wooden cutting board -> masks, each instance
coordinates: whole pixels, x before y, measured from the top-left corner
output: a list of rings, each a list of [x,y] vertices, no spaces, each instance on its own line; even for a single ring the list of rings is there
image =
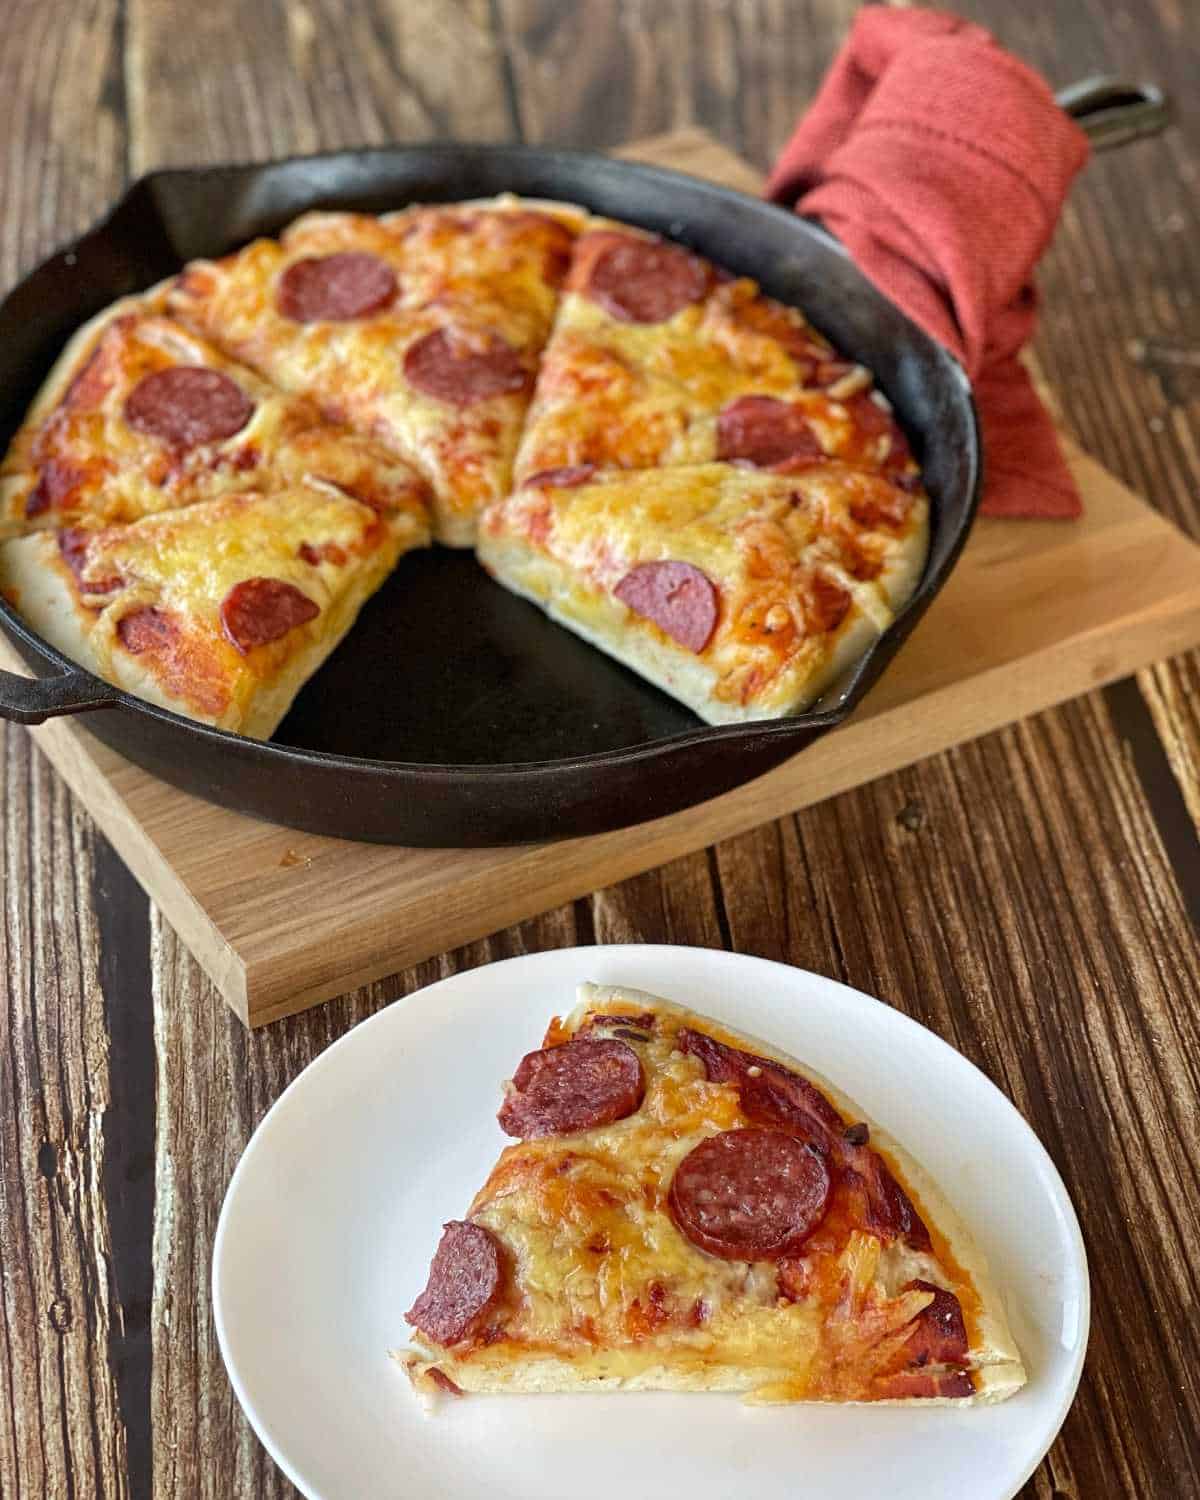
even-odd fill
[[[1066,445],[1086,505],[1085,519],[1077,523],[980,521],[955,572],[880,684],[849,723],[773,772],[725,796],[639,828],[549,845],[493,850],[411,850],[309,836],[228,812],[165,785],[92,738],[80,720],[54,720],[30,732],[243,1020],[253,1026],[284,1016],[559,904],[887,773],[1200,643],[1200,549],[1081,451]],[[754,192],[761,186],[757,173],[701,131],[690,130],[631,146],[623,154],[668,165]],[[0,664],[25,670],[7,643],[0,641]]]

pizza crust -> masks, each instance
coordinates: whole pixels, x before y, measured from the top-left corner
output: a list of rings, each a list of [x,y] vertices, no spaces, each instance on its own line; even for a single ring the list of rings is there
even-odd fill
[[[494,1395],[547,1394],[610,1394],[655,1391],[707,1394],[738,1394],[748,1398],[748,1404],[824,1405],[821,1401],[755,1402],[751,1394],[764,1386],[786,1382],[790,1372],[772,1366],[680,1371],[659,1363],[633,1375],[589,1374],[569,1360],[546,1357],[498,1369],[420,1356],[405,1350],[391,1350],[390,1357],[405,1370],[417,1391],[426,1398],[443,1394],[429,1372],[435,1369],[447,1375],[463,1393]],[[839,1401],[836,1405],[867,1407],[973,1407],[996,1404],[1014,1394],[1027,1382],[1023,1366],[1016,1364],[978,1369],[975,1376],[979,1389],[970,1397],[885,1398],[869,1401]]]
[[[23,618],[46,641],[65,656],[96,675],[108,679],[92,643],[95,614],[81,606],[59,556],[57,543],[53,533],[40,531],[0,543],[0,594],[15,601]],[[187,711],[175,704],[163,704],[182,712]]]

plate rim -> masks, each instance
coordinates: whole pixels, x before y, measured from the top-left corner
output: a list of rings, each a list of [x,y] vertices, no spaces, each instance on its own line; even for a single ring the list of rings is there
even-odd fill
[[[236,1195],[252,1158],[258,1156],[273,1120],[297,1087],[356,1036],[403,1009],[411,1001],[476,974],[543,961],[563,962],[569,954],[581,960],[601,949],[614,958],[647,954],[700,957],[701,961],[763,967],[833,988],[838,1004],[848,1001],[883,1007],[905,1031],[923,1033],[965,1065],[1007,1111],[1040,1169],[1039,1176],[1048,1188],[1073,1257],[1081,1293],[1077,1335],[1072,1362],[1037,1450],[1025,1469],[1006,1492],[1006,1500],[1013,1500],[1053,1445],[1074,1402],[1082,1376],[1091,1334],[1091,1280],[1086,1248],[1073,1202],[1055,1162],[1031,1125],[1005,1092],[972,1060],[931,1028],[881,999],[831,976],[782,961],[727,949],[685,944],[631,942],[567,946],[514,955],[444,976],[397,998],[356,1024],[312,1059],[274,1100],[249,1137],[224,1192],[212,1247],[209,1282],[214,1327],[224,1369],[242,1412],[255,1435],[277,1466],[308,1500],[330,1500],[295,1469],[275,1440],[244,1384],[230,1351],[221,1297],[223,1252]]]

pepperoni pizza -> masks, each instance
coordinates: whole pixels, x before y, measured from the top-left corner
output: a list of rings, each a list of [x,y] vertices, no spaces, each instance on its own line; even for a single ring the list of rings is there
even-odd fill
[[[15,597],[23,613],[47,640],[96,674],[152,702],[224,729],[263,739],[271,734],[301,686],[341,641],[366,599],[390,573],[402,552],[426,539],[426,523],[420,512],[404,509],[380,512],[331,486],[308,485],[268,492],[242,491],[151,515],[125,526],[37,531],[0,547],[0,589]]]
[[[588,468],[547,472],[487,512],[477,554],[493,575],[714,723],[780,716],[813,701],[886,628],[913,588],[924,560],[928,501],[868,470],[827,461],[784,473],[720,463],[593,476]]]
[[[552,337],[542,357],[537,387],[516,461],[517,483],[561,467],[645,468],[718,459],[775,469],[797,468],[831,456],[884,472],[900,484],[919,488],[919,473],[897,423],[871,393],[872,379],[866,368],[843,361],[798,311],[765,297],[750,279],[733,279],[686,250],[630,228],[604,223],[579,237]]]
[[[584,986],[574,1013],[551,1023],[542,1048],[521,1059],[498,1113],[500,1128],[513,1138],[462,1219],[446,1224],[424,1288],[407,1314],[421,1351],[397,1353],[419,1392],[638,1390],[738,1391],[754,1402],[800,1401],[970,1404],[1004,1399],[1022,1386],[1026,1374],[983,1259],[939,1192],[911,1160],[835,1088],[787,1056],[676,1005],[633,990]]]
[[[567,205],[502,198],[384,213],[315,212],[221,260],[195,262],[160,287],[117,304],[78,333],[58,362],[0,468],[0,580],[33,622],[105,676],[203,720],[261,735],[286,711],[284,698],[327,653],[399,552],[429,539],[470,546],[497,579],[716,723],[795,713],[828,689],[910,598],[927,556],[929,503],[904,436],[866,369],[843,360],[802,316],[681,246]],[[364,536],[329,565],[320,538],[293,534],[313,524],[314,492]],[[144,576],[146,539],[171,536],[191,560],[176,582]],[[154,653],[145,629],[118,628],[141,589],[159,614]],[[212,591],[238,553],[229,587],[259,580],[228,618]],[[269,638],[249,651],[234,624],[248,610],[261,611]],[[128,543],[129,573],[81,571],[72,563],[103,553],[115,562]],[[165,649],[167,612],[189,650]],[[217,657],[194,643],[221,624]],[[317,574],[293,547],[322,555]],[[279,524],[285,559],[266,533]],[[186,691],[187,669],[205,677]]]
[[[411,209],[379,217],[346,213],[312,213],[295,222],[278,241],[260,240],[222,261],[192,263],[166,295],[168,309],[284,388],[311,394],[336,416],[380,437],[419,469],[433,486],[435,535],[448,545],[470,546],[479,509],[505,494],[541,351],[548,338],[582,212],[563,205],[523,203],[506,197],[495,201]]]
[[[150,300],[130,298],[107,310],[77,333],[55,367],[0,466],[0,538],[39,528],[119,524],[236,490],[286,487],[313,480],[331,483],[380,510],[418,510],[425,498],[425,485],[409,466],[372,438],[325,419],[315,401],[282,392],[157,311]]]

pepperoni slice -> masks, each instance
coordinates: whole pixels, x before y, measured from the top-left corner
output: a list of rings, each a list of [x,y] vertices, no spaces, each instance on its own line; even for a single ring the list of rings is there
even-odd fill
[[[58,533],[58,547],[63,560],[74,576],[81,592],[90,595],[113,593],[121,586],[121,579],[115,575],[96,579],[85,579],[84,574],[88,564],[88,549],[94,533],[82,527],[67,527]]]
[[[500,1245],[493,1234],[481,1225],[463,1221],[447,1222],[431,1265],[426,1286],[405,1316],[409,1323],[434,1342],[445,1345],[454,1344],[467,1336],[496,1299],[502,1280],[502,1257]]]
[[[576,1040],[528,1054],[522,1059],[497,1118],[505,1134],[526,1139],[574,1133],[623,1119],[638,1109],[645,1090],[640,1058],[625,1042],[611,1039]]]
[[[86,471],[78,465],[68,460],[49,458],[41,465],[37,483],[27,498],[25,506],[26,518],[33,518],[53,508],[58,508],[71,492],[86,476]]]
[[[295,322],[348,321],[373,315],[390,304],[398,293],[398,281],[392,268],[375,254],[358,251],[346,251],[319,257],[308,257],[293,262],[280,277],[276,297],[276,306],[281,315]]]
[[[122,617],[116,626],[116,633],[121,643],[131,654],[138,655],[150,650],[160,650],[172,643],[178,635],[178,625],[175,619],[164,611],[152,606],[145,606],[134,610]]]
[[[932,1246],[928,1230],[905,1191],[898,1184],[880,1155],[869,1146],[869,1132],[864,1126],[847,1126],[838,1111],[810,1081],[773,1061],[729,1046],[693,1028],[682,1028],[676,1040],[681,1052],[698,1057],[710,1082],[728,1083],[737,1088],[742,1111],[754,1122],[802,1135],[824,1145],[856,1202],[856,1222],[889,1240],[902,1236],[912,1248],[927,1250]]]
[[[843,1133],[844,1123],[838,1111],[812,1083],[775,1062],[732,1047],[692,1028],[682,1028],[677,1034],[677,1044],[683,1053],[699,1058],[708,1081],[733,1084],[738,1087],[743,1113],[756,1122],[799,1132],[807,1137],[830,1144]]]
[[[244,427],[254,412],[254,403],[234,380],[225,373],[202,366],[180,366],[157,371],[143,378],[131,391],[124,404],[124,416],[131,427],[185,449],[229,438]]]
[[[614,235],[613,241],[597,256],[590,269],[586,289],[588,294],[618,320],[641,323],[658,323],[668,320],[683,308],[704,298],[712,282],[709,266],[682,248],[660,241]]]
[[[846,1144],[836,1153],[842,1170],[842,1181],[854,1204],[856,1221],[885,1240],[901,1238],[914,1249],[931,1250],[931,1240],[928,1229],[907,1194],[895,1179],[880,1155],[866,1146],[859,1148]]]
[[[596,472],[596,467],[592,462],[548,468],[537,472],[523,482],[523,488],[536,487],[548,487],[561,488],[577,486],[587,482]]]
[[[615,594],[634,612],[654,622],[668,635],[689,650],[698,653],[706,647],[716,625],[718,613],[718,598],[716,586],[700,569],[686,562],[667,560],[639,564],[616,585]]]
[[[452,405],[466,406],[501,395],[524,390],[530,382],[530,376],[517,351],[496,335],[473,337],[446,329],[439,329],[424,336],[409,347],[404,358],[404,373],[409,383],[424,393]]]
[[[749,1128],[727,1131],[706,1139],[686,1156],[676,1169],[669,1195],[669,1209],[676,1226],[693,1244],[713,1255],[729,1260],[776,1260],[795,1253],[824,1217],[831,1192],[831,1176],[823,1155],[813,1144],[781,1131]]]
[[[965,1364],[968,1359],[968,1344],[963,1313],[959,1300],[953,1293],[926,1280],[918,1279],[908,1283],[904,1290],[930,1292],[934,1300],[917,1315],[915,1330],[905,1342],[904,1350],[908,1364],[922,1367],[928,1364]]]
[[[825,453],[819,440],[801,409],[794,405],[768,396],[745,396],[726,405],[719,414],[717,425],[718,459],[743,462],[759,467],[801,467],[824,459]]]
[[[292,629],[316,617],[320,607],[299,589],[287,581],[266,577],[254,577],[237,583],[227,594],[220,607],[221,620],[228,638],[243,655],[253,647],[279,640]]]

